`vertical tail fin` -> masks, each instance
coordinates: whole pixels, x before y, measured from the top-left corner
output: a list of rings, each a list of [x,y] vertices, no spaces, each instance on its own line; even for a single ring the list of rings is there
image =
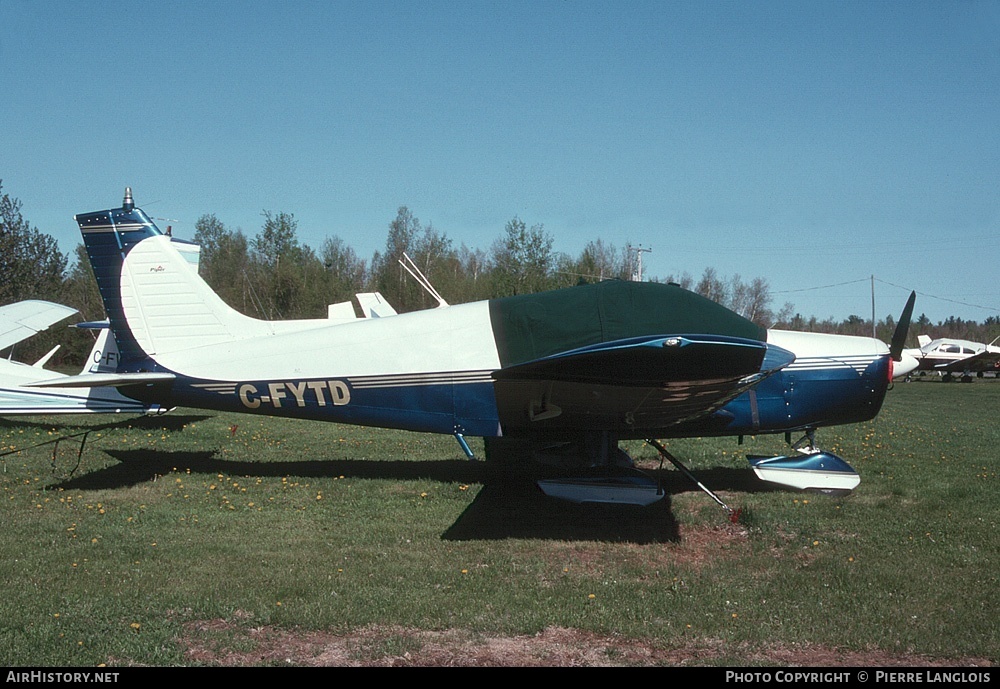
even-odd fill
[[[125,256],[144,239],[163,235],[141,209],[136,209],[132,200],[131,189],[127,187],[122,208],[75,215],[85,246],[116,341],[123,365],[140,362],[148,358],[132,332],[125,314],[125,302],[128,297],[123,294]]]
[[[82,375],[97,373],[113,373],[117,372],[120,356],[114,338],[110,336],[110,327],[107,322],[85,323],[77,324],[76,328],[91,330],[97,333],[95,341],[80,373]]]
[[[193,348],[247,339],[276,332],[313,327],[326,321],[268,322],[245,316],[227,305],[197,273],[197,257],[190,244],[163,234],[142,210],[135,206],[128,188],[121,208],[76,215],[118,349],[118,373],[157,369],[154,357]]]

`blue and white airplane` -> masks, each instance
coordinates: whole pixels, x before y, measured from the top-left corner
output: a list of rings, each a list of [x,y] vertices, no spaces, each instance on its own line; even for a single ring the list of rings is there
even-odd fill
[[[619,440],[712,436],[804,433],[808,445],[792,457],[755,460],[758,476],[798,488],[845,491],[857,485],[857,474],[839,458],[814,448],[813,435],[818,427],[867,421],[878,413],[892,377],[893,358],[898,360],[910,315],[905,313],[892,350],[877,339],[764,329],[713,302],[674,285],[615,281],[472,303],[450,305],[401,315],[386,307],[357,318],[349,303],[331,306],[328,319],[263,322],[228,307],[199,276],[196,269],[133,201],[128,189],[122,207],[76,215],[120,354],[115,371],[46,382],[39,386],[108,385],[143,403],[302,418],[454,435],[471,458],[466,436],[484,437],[487,460],[514,467],[537,460],[560,464],[567,474],[602,474],[593,491],[558,482],[542,485],[549,493],[582,501],[649,502],[635,494],[654,490],[646,481],[616,481],[628,459],[619,448]],[[381,303],[377,295],[358,295],[366,304]]]

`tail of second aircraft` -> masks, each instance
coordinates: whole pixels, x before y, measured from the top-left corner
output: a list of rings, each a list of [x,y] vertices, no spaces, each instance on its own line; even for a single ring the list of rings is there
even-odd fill
[[[239,340],[275,331],[275,324],[245,316],[226,305],[199,276],[196,267],[177,250],[175,240],[161,232],[147,215],[134,205],[130,189],[126,189],[122,208],[80,214],[76,216],[119,351],[118,371],[122,372],[143,370],[156,355],[228,341]]]

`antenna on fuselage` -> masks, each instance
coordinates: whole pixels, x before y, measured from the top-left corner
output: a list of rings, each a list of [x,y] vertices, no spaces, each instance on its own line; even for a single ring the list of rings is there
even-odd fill
[[[401,266],[413,277],[428,294],[438,302],[439,308],[450,305],[445,301],[419,269],[410,257],[403,251],[403,258],[398,261]]]

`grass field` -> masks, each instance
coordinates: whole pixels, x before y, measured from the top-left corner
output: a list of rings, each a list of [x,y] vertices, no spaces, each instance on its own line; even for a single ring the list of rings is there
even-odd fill
[[[836,498],[772,490],[754,478],[743,455],[783,451],[783,438],[691,439],[666,444],[742,515],[739,524],[674,469],[662,469],[669,496],[653,507],[575,506],[543,498],[530,484],[491,484],[481,463],[468,462],[452,438],[180,409],[159,419],[33,418],[0,420],[0,452],[19,451],[0,458],[2,493],[0,663],[10,666],[237,665],[990,665],[998,660],[998,496],[1000,383],[981,379],[970,385],[922,380],[892,389],[881,415],[872,423],[820,430],[819,444],[845,457],[862,475],[862,484],[851,496]],[[660,474],[653,449],[636,442],[629,449],[641,464]],[[90,429],[82,455],[75,440],[34,445]]]

